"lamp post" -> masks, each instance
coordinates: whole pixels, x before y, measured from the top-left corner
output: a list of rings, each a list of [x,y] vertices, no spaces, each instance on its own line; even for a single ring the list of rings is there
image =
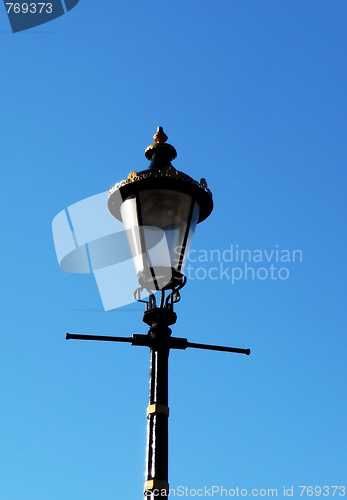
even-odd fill
[[[108,208],[113,216],[124,223],[140,287],[134,293],[135,300],[146,303],[143,320],[149,327],[147,335],[136,334],[129,338],[72,334],[67,334],[65,338],[128,342],[134,345],[146,346],[150,348],[150,375],[147,435],[146,480],[144,487],[144,495],[151,500],[169,496],[168,473],[168,361],[170,349],[196,348],[250,354],[250,350],[220,346],[191,343],[186,339],[171,337],[171,327],[176,321],[177,317],[173,305],[180,300],[180,289],[188,282],[183,273],[185,264],[196,226],[211,214],[213,207],[212,195],[204,178],[198,182],[173,167],[171,162],[177,155],[175,148],[166,142],[168,138],[160,126],[153,138],[155,142],[146,149],[145,156],[150,162],[148,169],[138,172],[132,170],[127,179],[115,185],[109,192]],[[160,292],[160,302],[157,306],[155,292]],[[144,300],[141,295],[146,290],[149,300]]]

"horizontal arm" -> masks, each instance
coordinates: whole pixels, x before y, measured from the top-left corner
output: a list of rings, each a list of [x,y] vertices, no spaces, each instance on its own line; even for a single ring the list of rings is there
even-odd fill
[[[90,335],[74,334],[66,333],[66,339],[93,340],[131,343],[132,345],[152,347],[153,343],[153,339],[150,335],[140,334],[135,334],[131,337],[118,337],[106,336]],[[231,347],[194,343],[188,342],[186,338],[170,337],[168,341],[168,347],[172,349],[179,349],[184,350],[187,348],[193,348],[209,350],[239,353],[249,355],[250,353],[250,349],[235,348]]]
[[[187,342],[187,347],[202,349],[220,351],[231,352],[236,353],[240,353],[248,355],[250,354],[250,349],[235,348],[231,347],[223,346],[219,346],[203,344],[193,343]]]
[[[131,343],[132,341],[132,337],[119,337],[105,336],[91,335],[73,334],[67,333],[66,336],[66,340],[72,339],[85,340],[95,340],[104,341],[123,342],[127,342]]]
[[[229,352],[240,353],[248,355],[250,354],[250,349],[235,348],[231,347],[211,345],[205,344],[194,343],[188,342],[188,340],[184,338],[170,337],[169,343],[170,349],[180,349],[193,348],[209,350]]]

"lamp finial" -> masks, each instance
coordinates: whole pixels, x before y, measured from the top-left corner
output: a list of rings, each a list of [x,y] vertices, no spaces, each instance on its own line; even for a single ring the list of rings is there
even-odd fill
[[[154,141],[157,143],[164,143],[167,141],[168,137],[164,132],[163,129],[163,127],[159,126],[156,133],[153,137]]]

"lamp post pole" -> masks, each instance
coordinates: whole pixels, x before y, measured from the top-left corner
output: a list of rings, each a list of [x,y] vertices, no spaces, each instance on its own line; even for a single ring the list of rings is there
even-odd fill
[[[147,409],[147,445],[146,468],[146,481],[144,487],[144,494],[151,500],[155,498],[167,497],[169,492],[168,475],[168,420],[169,416],[168,397],[168,372],[169,342],[171,331],[168,325],[172,322],[170,316],[176,321],[175,312],[157,308],[152,318],[143,318],[147,321],[152,321],[148,334],[153,338],[153,344],[150,350],[150,374],[149,397],[149,405]],[[166,314],[172,312],[172,315]]]
[[[108,208],[113,216],[124,223],[140,286],[134,293],[134,300],[147,303],[143,320],[149,327],[148,334],[135,334],[130,337],[115,337],[66,333],[66,339],[96,340],[129,343],[150,348],[150,370],[149,403],[147,410],[147,439],[146,480],[144,486],[144,494],[147,500],[155,500],[159,498],[167,498],[169,494],[168,471],[168,361],[170,349],[180,349],[193,348],[247,354],[251,354],[249,349],[193,343],[184,338],[172,337],[170,326],[176,323],[177,317],[172,305],[180,300],[179,290],[185,285],[187,280],[183,273],[185,263],[196,225],[206,219],[213,210],[212,196],[204,178],[198,182],[182,172],[177,171],[170,163],[177,155],[174,147],[166,143],[167,137],[160,126],[154,137],[155,142],[145,150],[145,157],[152,162],[148,169],[140,172],[132,171],[127,179],[115,185],[109,192]],[[160,306],[156,307],[155,291],[161,291]],[[145,289],[148,294],[148,300],[141,300],[141,294]]]

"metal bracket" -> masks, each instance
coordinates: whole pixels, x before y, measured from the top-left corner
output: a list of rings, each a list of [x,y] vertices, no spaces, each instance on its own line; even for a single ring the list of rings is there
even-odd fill
[[[161,490],[166,490],[166,492],[169,492],[169,483],[163,480],[155,479],[147,481],[146,481],[144,485],[144,493],[146,493],[147,491],[156,490],[154,489]]]
[[[168,418],[169,416],[169,407],[165,405],[156,403],[149,405],[147,409],[147,418],[151,415],[161,413],[161,414],[165,414]]]

